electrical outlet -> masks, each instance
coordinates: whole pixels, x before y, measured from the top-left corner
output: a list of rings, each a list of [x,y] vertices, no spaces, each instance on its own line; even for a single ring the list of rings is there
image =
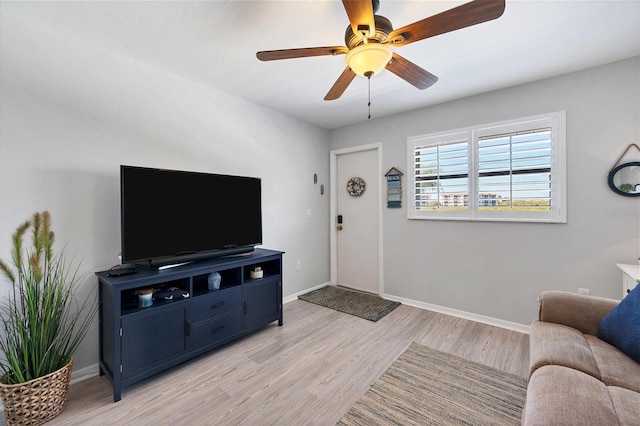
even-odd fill
[[[299,271],[301,270],[302,262],[299,260],[297,260],[296,266],[296,270]]]
[[[578,294],[583,295],[590,295],[590,289],[584,288],[579,288],[578,290]]]

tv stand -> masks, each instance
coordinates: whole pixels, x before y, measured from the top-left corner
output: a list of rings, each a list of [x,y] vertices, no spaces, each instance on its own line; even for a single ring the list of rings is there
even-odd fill
[[[112,382],[114,402],[120,401],[123,388],[257,330],[277,320],[279,326],[283,326],[282,293],[282,252],[263,249],[256,249],[245,256],[223,257],[190,263],[161,271],[149,269],[127,276],[109,276],[108,271],[98,272],[100,308],[99,316],[100,332],[100,374],[108,376]],[[158,289],[176,288],[180,294],[188,294],[188,297],[169,300],[154,300],[150,307],[138,307],[136,291],[149,288]],[[217,272],[221,277],[219,290],[208,290],[208,275]],[[263,278],[250,279],[250,271],[255,267],[261,267]]]

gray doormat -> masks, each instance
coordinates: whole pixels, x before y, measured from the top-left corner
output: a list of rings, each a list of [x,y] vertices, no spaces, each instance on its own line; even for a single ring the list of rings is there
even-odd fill
[[[343,288],[330,285],[299,296],[299,299],[372,321],[377,321],[399,306],[400,302],[386,300],[376,295],[350,290]]]
[[[420,345],[414,342],[389,368],[339,422],[339,426],[384,425],[461,425],[476,426],[493,425],[498,426],[519,425],[525,401],[527,385],[527,379]]]

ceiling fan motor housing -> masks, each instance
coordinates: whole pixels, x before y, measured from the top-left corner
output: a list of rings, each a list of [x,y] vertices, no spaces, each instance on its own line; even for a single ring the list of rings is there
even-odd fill
[[[367,38],[368,42],[372,42],[383,43],[387,42],[389,35],[393,30],[392,24],[390,20],[383,16],[377,15],[374,16],[375,22],[375,34]],[[346,27],[345,36],[345,43],[349,49],[353,49],[355,47],[364,43],[364,40],[362,36],[354,33],[350,25]]]

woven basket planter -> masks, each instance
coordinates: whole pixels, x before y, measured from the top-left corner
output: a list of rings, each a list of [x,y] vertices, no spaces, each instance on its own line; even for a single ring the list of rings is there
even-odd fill
[[[59,370],[21,384],[9,385],[0,382],[0,389],[7,425],[41,425],[52,419],[61,413],[67,402],[69,385],[72,367],[72,360]]]

